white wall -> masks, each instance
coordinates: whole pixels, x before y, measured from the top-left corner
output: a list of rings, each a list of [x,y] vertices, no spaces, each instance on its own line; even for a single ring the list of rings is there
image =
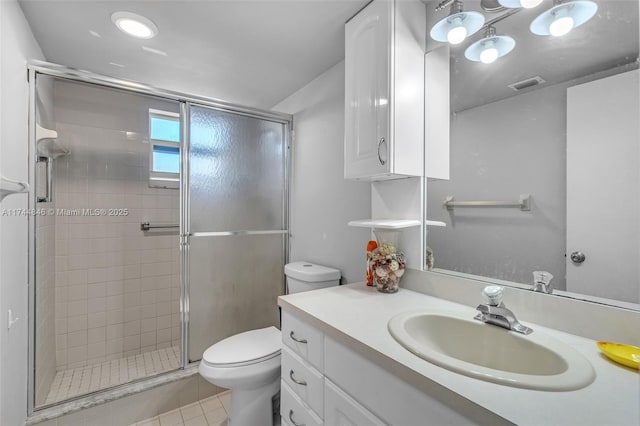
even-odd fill
[[[27,345],[28,341],[27,314],[27,216],[10,217],[0,215],[0,319],[0,360],[0,425],[23,425],[27,412]],[[0,171],[5,177],[27,181],[27,132],[28,92],[26,64],[28,59],[45,59],[34,38],[17,2],[13,0],[1,0],[0,4],[1,42],[0,95],[1,99],[0,122]],[[27,197],[23,195],[12,195],[2,200],[1,209],[27,209]],[[8,308],[20,319],[8,331],[6,321]]]
[[[344,282],[356,282],[365,280],[365,261],[366,245],[371,236],[370,231],[366,229],[347,227],[347,221],[370,218],[371,212],[371,194],[370,183],[343,180],[344,165],[344,61],[334,66],[304,87],[271,109],[293,114],[295,135],[292,147],[292,177],[290,218],[291,242],[290,261],[304,260],[341,269]]]

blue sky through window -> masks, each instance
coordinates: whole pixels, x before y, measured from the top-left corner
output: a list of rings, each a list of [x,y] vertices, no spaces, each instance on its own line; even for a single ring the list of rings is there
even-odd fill
[[[179,173],[180,167],[180,152],[178,147],[174,147],[159,145],[154,145],[153,150],[153,171],[156,172],[175,173]]]
[[[161,140],[175,142],[180,142],[180,122],[176,120],[167,119],[151,116],[151,139]]]

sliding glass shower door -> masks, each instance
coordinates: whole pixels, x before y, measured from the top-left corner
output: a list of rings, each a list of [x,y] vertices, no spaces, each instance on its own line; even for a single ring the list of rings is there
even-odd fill
[[[228,336],[247,330],[280,324],[276,298],[283,293],[284,285],[283,267],[286,259],[287,241],[287,123],[211,108],[191,106],[189,117],[190,145],[188,155],[188,184],[186,198],[188,214],[186,219],[184,243],[186,248],[187,271],[185,295],[188,314],[188,361],[198,361],[206,348]]]
[[[29,217],[29,413],[101,392],[110,399],[135,380],[141,388],[162,382],[160,376],[199,360],[207,347],[234,333],[280,324],[276,297],[283,293],[288,244],[287,216],[290,116],[225,103],[203,97],[187,95],[52,64],[36,63],[29,65],[29,168],[30,172]]]

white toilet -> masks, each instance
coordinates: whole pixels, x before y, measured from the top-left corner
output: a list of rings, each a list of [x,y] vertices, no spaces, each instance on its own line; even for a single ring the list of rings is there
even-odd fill
[[[199,373],[206,380],[218,386],[231,389],[231,411],[229,417],[229,426],[264,426],[272,425],[273,417],[273,399],[278,395],[280,388],[281,335],[278,329],[272,326],[266,328],[247,331],[227,338],[209,347],[204,353],[199,366]],[[306,262],[296,262],[285,265],[285,271],[288,293],[294,293],[339,285],[341,275],[339,270]]]

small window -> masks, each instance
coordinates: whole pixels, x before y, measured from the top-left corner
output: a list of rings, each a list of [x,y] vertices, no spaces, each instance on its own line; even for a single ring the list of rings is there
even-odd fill
[[[149,114],[150,154],[150,162],[149,187],[171,188],[179,188],[180,158],[180,151],[181,133],[180,118],[179,114],[170,112],[150,109]]]
[[[150,119],[151,133],[151,139],[175,142],[180,143],[180,126],[179,117],[175,118],[171,117],[164,117],[151,113]]]
[[[175,173],[179,174],[180,156],[180,151],[178,147],[159,145],[153,145],[153,172]]]

